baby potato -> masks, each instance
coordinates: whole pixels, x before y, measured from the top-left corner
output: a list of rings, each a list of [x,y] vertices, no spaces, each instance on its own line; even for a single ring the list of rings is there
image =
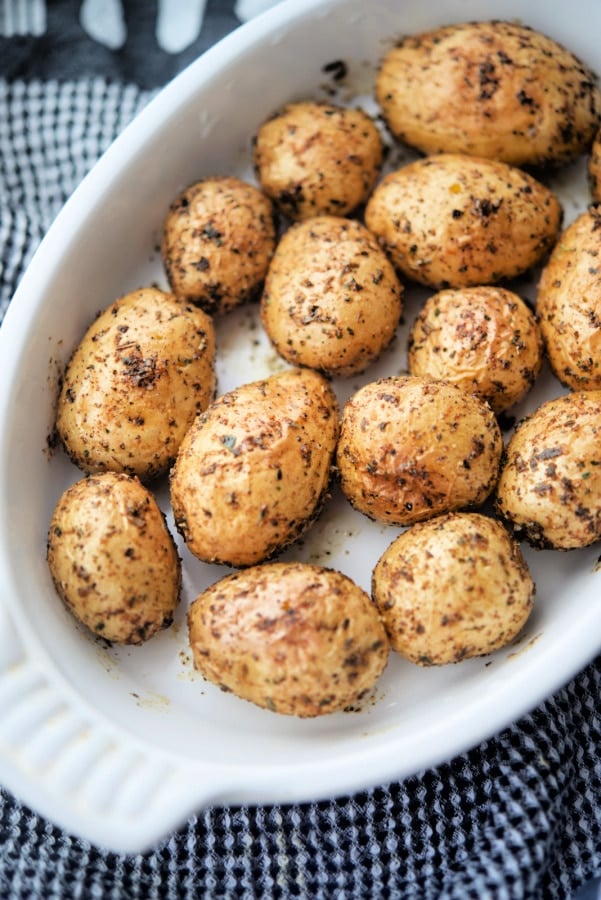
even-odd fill
[[[48,531],[47,560],[56,590],[72,614],[94,634],[107,640],[124,644],[141,644],[171,624],[179,599],[181,583],[180,559],[162,513],[152,495],[134,475],[108,472],[80,479],[63,493],[54,510]]]
[[[523,398],[533,385],[541,369],[543,356],[542,339],[536,318],[522,299],[510,291],[494,285],[441,291],[429,297],[415,320],[409,336],[408,351],[408,369],[412,375],[425,375],[448,381],[488,402],[495,413],[503,412]]]
[[[232,176],[216,176],[199,181],[186,188],[172,203],[165,219],[161,249],[164,268],[171,288],[176,295],[196,304],[210,314],[223,314],[235,307],[258,298],[276,242],[276,229],[273,204],[269,198],[254,186]]]
[[[388,174],[376,188],[366,206],[365,221],[369,229],[376,234],[396,267],[410,279],[438,290],[496,283],[522,274],[539,262],[555,241],[562,219],[562,208],[555,194],[527,173],[507,164],[458,154],[441,154],[416,161]]]
[[[362,371],[377,358],[393,338],[402,310],[402,289],[392,265],[372,234],[360,222],[335,216],[320,216],[294,225],[285,233],[277,247],[269,269],[261,302],[261,315],[264,328],[279,354],[290,363],[310,367],[332,376],[346,376]]]
[[[212,320],[201,310],[158,289],[144,288],[123,296],[101,313],[86,332],[67,365],[58,401],[56,429],[68,455],[77,466],[88,473],[107,471],[127,472],[147,481],[166,471],[174,461],[180,442],[196,415],[208,405],[215,393],[215,335]]]
[[[502,436],[494,414],[488,404],[452,384],[423,376],[393,376],[369,383],[352,395],[343,408],[336,460],[343,492],[354,508],[374,519],[391,524],[405,526],[446,512],[476,506],[484,502],[496,485],[502,449]]]
[[[258,181],[267,195],[271,197],[280,211],[291,220],[296,221],[320,214],[344,215],[353,211],[366,200],[378,176],[383,160],[382,140],[378,128],[366,112],[358,108],[347,108],[324,102],[304,101],[288,104],[260,126],[254,141],[254,165]]]
[[[477,513],[455,513],[436,517],[430,521],[417,524],[401,534],[384,552],[374,568],[372,579],[372,596],[382,616],[392,649],[412,662],[422,666],[447,664],[490,653],[506,645],[516,637],[528,620],[534,602],[535,586],[518,544],[498,521]]]
[[[337,397],[324,377],[308,369],[289,371],[242,386],[218,398],[195,422],[184,439],[171,474],[171,501],[176,525],[192,554],[207,562],[243,567],[263,561],[300,537],[319,513],[328,490],[339,425]]]
[[[586,65],[564,47],[549,37],[524,25],[507,21],[486,21],[449,25],[404,38],[383,57],[376,79],[376,96],[387,124],[395,137],[427,154],[444,152],[463,153],[502,161],[519,166],[539,166],[564,164],[588,150],[599,122],[601,110],[601,98],[594,74]]]
[[[579,391],[544,402],[532,415],[521,422],[507,445],[496,491],[495,506],[498,513],[518,538],[527,540],[534,547],[566,550],[585,547],[601,539],[601,391]]]
[[[601,211],[597,205],[593,205],[575,219],[562,233],[542,271],[538,286],[536,308],[547,355],[552,371],[563,384],[575,390],[595,390],[601,388]]]
[[[376,608],[367,593],[342,573],[311,564],[293,562],[263,564],[223,578],[203,592],[191,605],[188,616],[190,641],[195,667],[210,681],[246,700],[278,713],[301,717],[314,717],[345,709],[357,703],[375,684],[386,666],[389,653],[388,640]]]

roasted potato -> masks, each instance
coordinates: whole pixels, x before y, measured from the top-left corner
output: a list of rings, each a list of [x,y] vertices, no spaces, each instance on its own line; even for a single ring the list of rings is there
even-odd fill
[[[190,641],[195,666],[206,678],[242,698],[278,713],[302,717],[314,717],[345,709],[357,703],[374,685],[386,666],[389,650],[387,637],[376,608],[368,595],[346,576],[336,571],[309,564],[293,562],[263,564],[223,578],[203,592],[191,605],[188,616]]]
[[[586,65],[553,39],[524,25],[506,21],[483,21],[443,26],[427,32],[405,37],[383,57],[376,80],[376,96],[387,124],[396,138],[426,153],[464,153],[498,160],[519,166],[541,166],[563,164],[587,152],[600,120],[601,98],[594,74]]]
[[[56,590],[72,614],[93,633],[109,641],[127,644],[141,644],[171,624],[179,599],[181,584],[180,559],[162,513],[152,495],[135,476],[108,472],[79,480],[65,491],[55,507],[48,530],[47,561]]]
[[[410,376],[393,376],[369,383],[355,392],[344,405],[336,459],[342,491],[354,507],[371,518],[395,525],[408,525],[450,511],[477,506],[487,498],[496,484],[502,448],[502,436],[494,414],[489,405],[452,384],[426,377]]]
[[[214,176],[197,182],[185,189],[172,203],[165,220],[161,248],[164,267],[169,284],[176,295],[198,305],[210,314],[224,314],[236,306],[258,299],[276,241],[276,227],[273,206],[269,198],[254,186],[232,176]]]
[[[416,161],[388,174],[375,189],[366,206],[365,221],[369,229],[376,234],[396,267],[408,278],[437,290],[497,283],[524,273],[541,260],[554,243],[562,222],[562,208],[554,193],[527,173],[508,164],[457,154],[441,154]]]
[[[534,602],[535,586],[518,544],[498,521],[477,513],[455,513],[441,516],[415,525],[401,534],[384,552],[373,570],[372,595],[384,621],[392,649],[418,665],[441,665],[487,654],[504,646],[515,638],[528,620]]]
[[[379,130],[368,114],[359,108],[347,108],[328,103],[308,100],[287,105],[261,125],[254,140],[254,164],[257,178],[262,188],[273,200],[282,214],[294,221],[322,214],[345,215],[352,212],[365,201],[377,178],[382,164],[383,148]]]
[[[496,285],[441,291],[429,297],[413,323],[408,342],[408,369],[412,375],[425,375],[449,381],[488,402],[495,413],[503,412],[523,398],[533,385],[541,369],[543,357],[542,337],[535,315],[517,294]]]
[[[218,398],[195,422],[183,441],[171,474],[171,500],[176,525],[191,552],[201,560],[243,567],[263,561],[297,539],[318,515],[328,490],[339,425],[337,397],[324,377],[308,369],[296,369],[242,386]]]
[[[587,173],[589,185],[593,201],[596,202],[601,202],[601,128],[596,133],[590,149],[590,153],[587,162]]]
[[[362,371],[378,357],[394,336],[402,310],[402,288],[392,266],[374,236],[358,221],[333,216],[320,216],[292,226],[281,239],[270,265],[261,302],[261,316],[264,327],[279,354],[290,363],[310,367],[332,376],[346,376]]]
[[[203,410],[214,397],[216,383],[215,368],[215,335],[212,320],[201,310],[158,289],[145,287],[122,297],[101,313],[86,332],[67,365],[58,401],[56,429],[65,449],[75,464],[88,473],[107,471],[127,472],[147,481],[166,471],[174,460],[181,440],[197,414]]]
[[[495,500],[496,511],[519,539],[525,539],[535,547],[565,550],[588,546],[601,539],[601,391],[579,391],[543,403],[532,415],[521,422],[508,443],[499,478]]]

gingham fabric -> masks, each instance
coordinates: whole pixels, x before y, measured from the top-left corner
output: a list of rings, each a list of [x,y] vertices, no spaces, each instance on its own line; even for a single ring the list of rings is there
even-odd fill
[[[0,791],[0,900],[101,900],[215,898],[307,898],[311,900],[377,900],[384,897],[405,900],[519,900],[571,900],[588,881],[601,875],[601,656],[555,696],[498,736],[437,769],[351,796],[310,805],[212,808],[200,812],[151,852],[128,857],[109,853],[65,833],[25,807],[5,791]],[[0,87],[0,316],[4,313],[32,253],[63,203],[103,150],[174,70],[236,24],[232,4],[207,4],[203,29],[196,44],[135,80],[122,80],[122,72],[136,73],[136,65],[108,47],[93,48],[78,19],[79,4],[20,0],[0,7],[0,60],[5,60]],[[30,52],[62,23],[62,32],[81,41],[67,61],[55,47],[53,67]],[[71,77],[73,56],[90,61],[77,78]],[[141,6],[146,17],[149,4],[130,4],[129,21]],[[588,900],[597,896],[597,888],[590,886]]]

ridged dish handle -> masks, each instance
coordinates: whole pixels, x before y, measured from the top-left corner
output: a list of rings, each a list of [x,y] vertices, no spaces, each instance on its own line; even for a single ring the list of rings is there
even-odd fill
[[[0,671],[1,671],[15,664],[25,656],[25,650],[22,641],[12,620],[0,596]]]

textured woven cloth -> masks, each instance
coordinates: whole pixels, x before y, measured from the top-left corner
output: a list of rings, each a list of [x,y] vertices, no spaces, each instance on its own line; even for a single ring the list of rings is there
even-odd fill
[[[61,831],[25,807],[5,791],[0,791],[0,900],[74,898],[183,900],[187,898],[401,898],[431,900],[478,898],[573,898],[580,887],[601,872],[601,657],[543,705],[494,738],[437,769],[351,796],[314,804],[206,809],[151,852],[125,857],[103,851]],[[156,47],[155,4],[129,4],[122,18],[109,2],[114,15],[95,29],[81,12],[86,3],[25,1],[4,4],[0,13],[0,216],[0,316],[4,312],[37,245],[61,206],[100,154],[149,99],[153,91],[213,41],[237,25],[232,3],[198,4],[195,40],[174,53]],[[143,64],[149,41],[153,41],[153,66]],[[170,34],[171,47],[178,46],[178,34]]]

